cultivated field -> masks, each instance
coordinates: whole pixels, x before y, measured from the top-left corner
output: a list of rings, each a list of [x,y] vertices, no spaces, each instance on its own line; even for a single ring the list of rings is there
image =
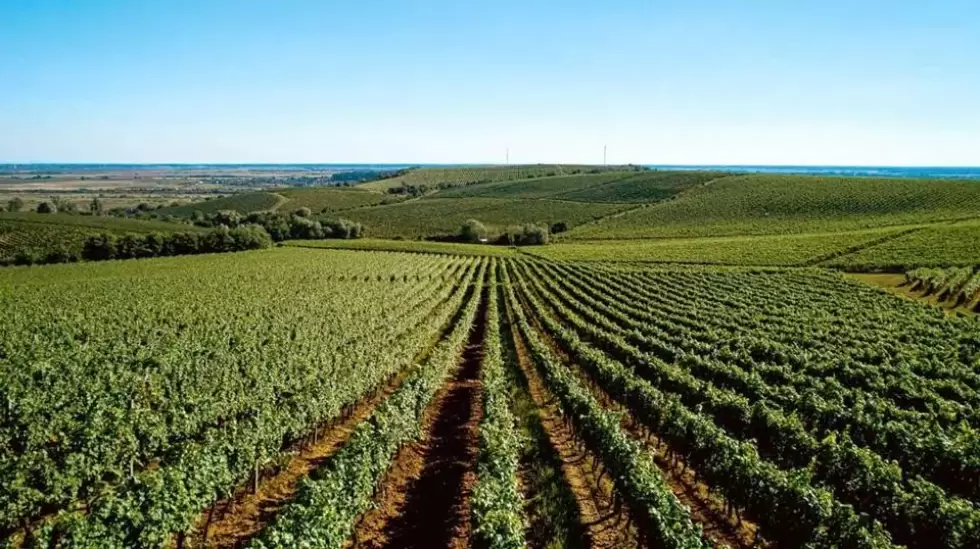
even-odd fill
[[[264,250],[120,260],[89,254],[87,263],[0,267],[0,547],[23,548],[533,548],[980,548],[980,247],[980,182],[818,178],[535,166],[527,167],[415,170],[396,177],[423,190],[387,192],[384,187],[263,189],[134,217],[25,212],[0,214],[0,253],[75,245],[91,235],[205,231],[217,242],[252,235],[266,236]],[[493,230],[529,223],[556,230],[549,243],[519,246],[450,240],[470,218]],[[368,238],[341,238],[323,228],[333,216],[364,224]],[[203,228],[189,224],[246,217],[269,224]],[[270,249],[277,222],[291,233]]]

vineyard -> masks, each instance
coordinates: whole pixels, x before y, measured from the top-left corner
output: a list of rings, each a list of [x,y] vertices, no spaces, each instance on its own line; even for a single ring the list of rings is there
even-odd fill
[[[496,256],[288,248],[234,254],[0,270],[0,305],[8,314],[0,330],[0,533],[7,547],[713,547],[979,547],[980,543],[980,325],[818,269],[657,268],[626,263],[574,263],[507,254]],[[976,296],[973,269],[910,271],[907,282],[944,294]]]
[[[169,233],[179,230],[188,231],[200,230],[193,227],[160,222],[99,216],[89,216],[54,214],[41,215],[30,213],[1,213],[0,218],[0,262],[11,259],[18,251],[41,255],[55,251],[69,250],[77,252],[81,250],[84,241],[88,236],[105,232],[115,234],[145,234],[153,232]]]

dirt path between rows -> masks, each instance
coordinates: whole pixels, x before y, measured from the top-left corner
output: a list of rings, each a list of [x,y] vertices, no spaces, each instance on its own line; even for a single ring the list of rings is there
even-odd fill
[[[452,321],[445,324],[422,351],[415,357],[410,365],[348,409],[341,417],[321,427],[309,443],[300,447],[284,467],[273,474],[260,478],[259,489],[240,488],[233,498],[219,502],[200,516],[193,530],[198,534],[174,541],[178,547],[241,548],[265,528],[282,508],[297,496],[301,480],[310,474],[345,444],[359,424],[369,418],[376,408],[397,389],[418,364],[423,363],[439,341],[443,339],[459,318],[458,311]],[[438,309],[446,300],[442,300],[433,310]]]
[[[424,415],[423,423],[425,435],[421,441],[407,446],[398,452],[392,467],[386,475],[376,507],[364,515],[359,522],[349,546],[368,549],[391,548],[445,548],[461,549],[469,547],[470,531],[470,494],[476,482],[476,463],[479,449],[478,431],[483,412],[481,372],[488,292],[485,288],[460,366],[452,378],[440,391],[429,405]]]
[[[617,514],[615,506],[613,482],[608,477],[600,478],[599,470],[600,460],[577,441],[571,428],[565,423],[554,399],[548,391],[543,380],[537,372],[516,324],[511,323],[512,335],[520,369],[525,377],[531,397],[539,409],[539,417],[555,453],[562,462],[562,472],[575,497],[589,547],[598,548],[630,548],[639,547],[638,534],[631,524],[628,506],[623,504]]]
[[[669,447],[632,416],[627,408],[618,403],[578,366],[562,346],[546,332],[540,321],[532,313],[532,323],[539,336],[591,392],[604,407],[621,413],[621,426],[626,433],[639,442],[649,451],[675,496],[690,512],[692,520],[701,526],[705,537],[717,547],[746,548],[768,546],[756,543],[757,525],[728,511],[722,498],[713,493],[706,484],[697,479],[696,472],[670,454]]]
[[[389,380],[385,385],[360,402],[341,420],[327,427],[314,444],[307,446],[294,456],[282,470],[260,482],[258,493],[241,489],[234,499],[221,502],[200,518],[194,530],[201,533],[200,537],[186,542],[186,547],[232,548],[242,546],[261,531],[275,516],[284,505],[296,497],[301,479],[307,476],[338,450],[350,437],[358,425],[372,414],[377,406],[392,394],[401,384],[413,368],[406,368],[403,372]]]

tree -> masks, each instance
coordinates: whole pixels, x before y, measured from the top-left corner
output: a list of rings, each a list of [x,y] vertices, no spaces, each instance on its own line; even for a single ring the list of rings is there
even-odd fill
[[[551,225],[550,231],[552,234],[556,234],[566,232],[569,228],[569,224],[564,221],[560,221]]]
[[[24,201],[19,197],[14,197],[8,201],[7,206],[8,211],[13,212],[17,212],[22,210],[24,206]]]
[[[302,207],[298,209],[293,213],[297,216],[307,218],[311,216],[311,212],[310,208],[306,207]]]
[[[460,236],[462,240],[469,242],[479,242],[487,237],[487,229],[483,224],[477,220],[473,219],[468,219],[462,226],[460,230]]]
[[[57,212],[68,213],[76,213],[78,210],[77,204],[70,200],[62,197],[53,197],[51,201],[54,207]]]
[[[98,197],[93,197],[93,198],[89,205],[89,211],[94,215],[101,215],[104,211],[104,206],[102,200]]]
[[[49,202],[44,201],[38,204],[37,209],[36,207],[36,212],[40,214],[45,214],[56,213],[57,211],[55,206]]]
[[[85,240],[82,251],[82,258],[89,260],[107,260],[116,257],[116,237],[109,233],[102,233],[102,234],[90,236]]]

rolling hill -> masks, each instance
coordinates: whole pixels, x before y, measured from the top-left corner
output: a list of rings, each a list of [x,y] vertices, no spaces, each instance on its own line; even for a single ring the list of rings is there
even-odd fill
[[[724,177],[703,186],[691,189],[675,200],[640,209],[604,222],[573,230],[567,237],[577,239],[614,239],[723,236],[830,232],[956,220],[980,216],[980,182],[961,181],[756,175]]]
[[[9,262],[20,250],[36,256],[42,256],[55,251],[78,251],[88,236],[105,232],[119,235],[126,234],[145,234],[154,232],[197,231],[202,229],[189,225],[147,220],[101,216],[58,214],[37,214],[32,212],[0,213],[0,262]]]

